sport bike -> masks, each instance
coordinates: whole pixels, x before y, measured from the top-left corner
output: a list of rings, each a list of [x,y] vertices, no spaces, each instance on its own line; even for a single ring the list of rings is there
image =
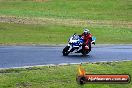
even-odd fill
[[[89,42],[88,45],[84,44],[84,42],[83,38],[75,33],[76,34],[72,34],[74,35],[70,37],[68,41],[68,45],[64,48],[62,54],[63,52],[63,56],[67,56],[68,54],[73,52],[78,53],[82,53],[83,55],[87,55],[91,50],[91,44],[95,44],[95,42],[96,38],[94,37],[92,37],[92,42]]]

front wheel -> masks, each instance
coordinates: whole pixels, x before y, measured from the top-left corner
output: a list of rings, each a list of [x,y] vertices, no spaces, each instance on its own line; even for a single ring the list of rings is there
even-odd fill
[[[63,50],[63,56],[67,56],[69,53],[69,51],[68,51],[70,47],[68,46],[66,46]]]

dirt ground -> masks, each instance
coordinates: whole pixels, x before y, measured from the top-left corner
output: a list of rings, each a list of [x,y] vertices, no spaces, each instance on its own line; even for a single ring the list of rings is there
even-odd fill
[[[10,23],[25,24],[56,24],[60,25],[75,26],[89,26],[87,25],[94,26],[108,26],[119,27],[128,28],[132,28],[132,22],[124,21],[120,21],[104,20],[87,20],[71,19],[67,19],[51,18],[38,18],[40,17],[36,18],[23,17],[7,16],[0,16],[0,22],[5,23]]]

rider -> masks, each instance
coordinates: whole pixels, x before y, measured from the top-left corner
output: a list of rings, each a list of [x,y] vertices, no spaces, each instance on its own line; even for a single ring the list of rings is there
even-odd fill
[[[84,41],[84,45],[88,45],[89,47],[90,52],[91,50],[91,45],[92,39],[92,35],[89,30],[90,29],[84,29],[84,31],[81,36],[82,37]]]

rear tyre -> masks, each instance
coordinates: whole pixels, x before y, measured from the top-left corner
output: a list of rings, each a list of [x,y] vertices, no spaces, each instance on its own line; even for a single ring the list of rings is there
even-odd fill
[[[89,52],[90,51],[82,50],[83,57],[84,56],[86,56]]]
[[[91,50],[91,42],[88,43],[89,49],[89,53]]]
[[[68,51],[70,47],[68,46],[66,46],[63,50],[63,56],[67,56],[69,53],[69,51]]]
[[[80,52],[84,55],[82,56],[86,56],[91,50],[91,46],[89,42],[89,46],[88,44],[89,49],[85,49],[85,45],[86,47],[85,43],[82,47],[82,52]]]

